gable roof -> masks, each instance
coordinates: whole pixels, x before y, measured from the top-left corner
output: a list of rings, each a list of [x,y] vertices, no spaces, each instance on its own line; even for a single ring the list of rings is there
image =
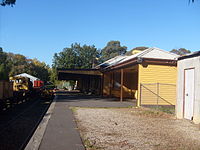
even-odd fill
[[[173,60],[177,58],[179,56],[175,54],[167,51],[165,51],[161,49],[154,47],[152,48],[150,48],[145,50],[140,53],[139,52],[137,57],[147,58],[151,58],[164,59],[173,59]]]
[[[40,79],[38,78],[33,76],[26,73],[22,73],[15,76],[19,76],[26,77],[30,78],[31,81],[38,80]]]
[[[178,57],[179,56],[173,53],[171,53],[155,47],[151,47],[153,48],[149,48],[136,54],[129,56],[117,56],[113,58],[108,60],[97,66],[94,68],[106,68],[123,63],[129,61],[134,60],[132,59],[143,58],[155,59],[164,60],[177,60]]]

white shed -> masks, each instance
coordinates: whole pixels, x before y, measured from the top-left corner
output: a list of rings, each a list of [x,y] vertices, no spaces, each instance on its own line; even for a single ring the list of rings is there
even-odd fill
[[[178,66],[177,64],[178,71],[177,90],[176,114],[177,118],[181,119],[182,118],[193,120],[194,123],[200,123],[200,51],[194,53],[184,56],[178,58]]]
[[[21,73],[23,74],[19,74],[15,76],[20,76],[29,78],[32,83],[34,84],[34,81],[39,80],[41,79],[38,78],[33,76],[26,73]]]

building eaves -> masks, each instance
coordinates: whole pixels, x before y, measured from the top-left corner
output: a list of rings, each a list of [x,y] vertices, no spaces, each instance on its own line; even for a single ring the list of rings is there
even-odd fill
[[[181,60],[189,58],[196,57],[200,56],[200,51],[196,51],[198,52],[194,52],[183,56],[178,57],[178,60]]]
[[[91,68],[93,69],[71,69],[61,68],[57,68],[56,70],[61,72],[62,71],[98,71],[100,69]]]

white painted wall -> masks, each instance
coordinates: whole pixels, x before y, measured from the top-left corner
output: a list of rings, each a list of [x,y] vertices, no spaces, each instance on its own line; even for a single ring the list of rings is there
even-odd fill
[[[176,111],[176,117],[180,119],[184,117],[183,114],[183,108],[184,90],[184,70],[190,68],[195,68],[195,72],[194,97],[194,114],[193,119],[194,123],[200,123],[200,55],[199,57],[187,58],[188,59],[179,60],[178,63],[178,67],[177,65],[178,71],[177,89],[177,94]]]

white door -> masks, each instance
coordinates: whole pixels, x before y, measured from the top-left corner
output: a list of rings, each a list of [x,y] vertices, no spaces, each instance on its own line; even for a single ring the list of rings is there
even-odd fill
[[[194,97],[194,69],[189,69],[185,70],[185,86],[184,101],[184,118],[192,120],[193,115],[193,111]]]

